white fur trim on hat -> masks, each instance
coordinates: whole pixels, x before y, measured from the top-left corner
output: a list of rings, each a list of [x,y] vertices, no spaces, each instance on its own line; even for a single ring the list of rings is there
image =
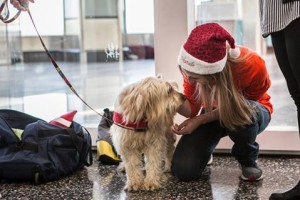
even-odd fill
[[[212,74],[220,72],[224,69],[226,63],[227,57],[227,53],[224,57],[224,58],[218,61],[213,63],[209,63],[198,59],[189,54],[183,47],[181,47],[178,58],[178,64],[184,69],[190,72],[198,74],[204,74],[202,75],[208,74]]]

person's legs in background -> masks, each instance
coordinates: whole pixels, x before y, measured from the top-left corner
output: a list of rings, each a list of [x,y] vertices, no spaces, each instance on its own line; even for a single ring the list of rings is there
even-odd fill
[[[288,89],[295,103],[297,109],[298,125],[300,131],[300,60],[299,58],[300,52],[300,17],[299,19],[294,20],[291,24],[282,31],[271,34],[272,42],[274,49],[275,55],[278,62],[280,68],[285,78],[287,83]],[[297,185],[289,191],[282,193],[274,193],[270,196],[270,200],[289,200],[300,199],[300,180]],[[299,131],[299,137],[300,133]]]

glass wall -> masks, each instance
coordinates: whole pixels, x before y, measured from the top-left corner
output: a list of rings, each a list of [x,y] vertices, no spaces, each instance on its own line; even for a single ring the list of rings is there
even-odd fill
[[[48,0],[40,0],[30,4],[30,10],[37,28],[46,46],[58,65],[60,69],[76,91],[92,108],[101,114],[104,108],[112,108],[116,97],[121,88],[146,76],[155,74],[154,70],[153,13],[153,0],[147,0],[143,8],[135,6],[139,1],[132,4],[132,0],[53,0],[50,5]],[[71,90],[53,66],[46,53],[36,33],[31,20],[25,11],[14,23],[8,24],[1,23],[0,30],[0,40],[2,48],[0,54],[0,108],[13,109],[25,112],[49,121],[67,112],[74,110],[78,111],[74,119],[80,123],[89,124],[99,124],[100,117],[83,103]],[[148,11],[138,18],[132,18],[136,21],[131,21],[130,15],[139,13],[143,9]],[[147,21],[145,29],[132,29],[135,22],[137,27]],[[10,13],[16,13],[15,9],[9,6]]]
[[[153,0],[53,0],[53,4],[49,5],[47,0],[41,0],[29,5],[34,21],[47,47],[63,72],[80,96],[92,107],[100,112],[106,107],[111,108],[117,94],[123,86],[149,75],[155,75],[154,58],[154,39]],[[100,118],[76,97],[56,71],[46,54],[26,12],[22,12],[21,16],[14,23],[8,24],[0,23],[0,40],[1,44],[0,57],[0,108],[9,108],[27,112],[42,118],[49,120],[67,111],[78,110],[76,117],[77,121],[87,123],[97,123]],[[296,128],[296,109],[287,91],[285,81],[278,67],[269,38],[264,40],[260,34],[258,9],[257,2],[237,0],[194,0],[193,26],[203,23],[213,21],[222,24],[235,38],[238,44],[247,46],[258,52],[265,60],[272,79],[272,86],[270,92],[274,106],[274,113],[271,123],[271,127],[280,128]],[[10,5],[11,15],[16,12]],[[47,11],[52,9],[56,14]]]

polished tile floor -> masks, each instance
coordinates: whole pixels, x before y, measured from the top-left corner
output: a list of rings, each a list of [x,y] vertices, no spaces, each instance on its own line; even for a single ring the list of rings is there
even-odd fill
[[[180,182],[169,174],[168,177],[168,183],[160,190],[149,192],[141,191],[143,192],[128,193],[123,190],[126,178],[124,174],[117,171],[115,166],[103,165],[98,161],[94,161],[93,165],[61,179],[40,185],[35,185],[29,182],[21,183],[16,183],[0,182],[0,199],[7,200],[56,200],[60,199],[73,200],[126,200],[189,200],[267,200],[271,193],[275,191],[285,191],[297,184],[300,173],[299,166],[300,158],[283,156],[279,157],[259,157],[259,163],[264,173],[264,179],[257,182],[246,182],[239,179],[240,171],[237,163],[231,156],[225,155],[214,155],[214,160],[212,165],[208,167],[204,175],[200,180],[192,182]]]
[[[35,199],[39,200],[48,199],[98,199],[102,200],[127,199],[135,199],[139,200],[146,199],[188,199],[243,200],[267,200],[272,191],[285,191],[297,183],[300,176],[300,156],[291,157],[282,155],[278,156],[272,156],[262,155],[258,161],[264,172],[265,178],[261,181],[252,183],[239,180],[240,171],[236,161],[228,154],[215,154],[213,163],[201,180],[187,183],[177,181],[170,174],[168,184],[161,190],[153,192],[125,193],[123,189],[125,182],[125,175],[117,172],[115,166],[107,166],[95,161],[93,165],[59,180],[40,185],[34,185],[30,183],[12,183],[0,182],[0,199],[8,200],[13,199],[27,200]],[[67,87],[50,63],[41,63],[23,64],[19,63],[12,66],[0,66],[0,108],[10,108],[26,112],[46,120],[50,120],[67,111],[75,109],[79,111],[74,119],[80,123],[97,125],[99,121],[99,116],[86,107]],[[106,107],[111,107],[117,94],[123,86],[149,75],[155,75],[153,60],[142,60],[140,61],[129,61],[121,63],[95,63],[91,64],[69,63],[59,63],[60,67],[79,94],[94,108],[100,112]],[[296,127],[296,113],[294,104],[290,98],[284,80],[272,55],[265,58],[272,80],[270,91],[273,100],[275,111],[270,126]]]

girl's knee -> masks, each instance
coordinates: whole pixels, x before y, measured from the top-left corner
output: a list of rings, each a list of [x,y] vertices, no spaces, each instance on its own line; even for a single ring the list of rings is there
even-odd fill
[[[201,168],[199,165],[185,163],[185,162],[178,163],[172,162],[172,168],[171,166],[172,173],[178,180],[183,181],[191,181],[196,180],[200,178],[205,166]]]
[[[199,173],[184,169],[185,170],[177,169],[179,168],[175,169],[172,166],[172,172],[175,177],[180,181],[191,181],[199,179],[201,175]]]

